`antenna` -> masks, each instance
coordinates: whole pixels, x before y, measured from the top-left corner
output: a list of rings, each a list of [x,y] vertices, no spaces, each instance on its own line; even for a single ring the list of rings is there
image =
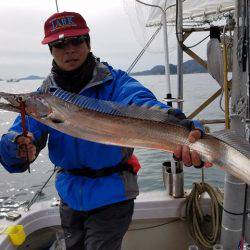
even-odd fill
[[[55,0],[57,12],[59,12],[58,4],[57,0]]]

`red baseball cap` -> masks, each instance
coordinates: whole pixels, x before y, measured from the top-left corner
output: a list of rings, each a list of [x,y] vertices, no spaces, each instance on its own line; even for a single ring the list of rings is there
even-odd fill
[[[84,19],[80,14],[73,12],[63,12],[59,13],[56,13],[49,17],[46,21],[44,25],[44,30],[45,36],[43,40],[42,39],[42,44],[47,44],[57,40],[62,39],[66,37],[78,36],[87,34],[90,31]]]

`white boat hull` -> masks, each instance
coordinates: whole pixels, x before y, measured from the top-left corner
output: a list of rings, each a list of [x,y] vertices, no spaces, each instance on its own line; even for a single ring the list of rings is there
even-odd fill
[[[184,220],[179,219],[184,215],[185,206],[185,199],[175,199],[166,195],[166,192],[156,192],[152,193],[146,193],[139,196],[135,203],[135,211],[133,216],[133,220],[127,233],[124,238],[122,246],[122,250],[153,250],[151,249],[164,250],[168,249],[175,250],[188,249],[188,245],[192,244],[192,240],[189,236],[188,230]],[[38,250],[43,241],[46,242],[46,238],[43,232],[50,229],[54,230],[55,233],[60,231],[60,225],[59,206],[55,206],[56,204],[49,201],[45,201],[33,205],[29,212],[21,211],[17,211],[21,213],[21,217],[13,223],[3,218],[1,221],[1,225],[6,225],[6,226],[19,224],[23,225],[27,237],[24,243],[18,249],[10,242],[9,237],[4,234],[0,235],[0,250],[29,249],[35,250],[36,246]],[[210,204],[205,203],[205,207]]]

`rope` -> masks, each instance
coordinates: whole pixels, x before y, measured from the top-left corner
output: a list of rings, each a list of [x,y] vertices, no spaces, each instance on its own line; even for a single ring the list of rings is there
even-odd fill
[[[218,239],[219,239],[222,214],[222,194],[207,183],[204,182],[204,176],[204,172],[202,172],[202,177],[203,181],[200,183],[193,183],[193,187],[191,192],[186,199],[186,219],[189,229],[191,235],[197,244],[203,247],[202,249],[211,249]],[[204,193],[208,194],[211,200],[210,211],[211,209],[211,215],[204,214],[201,207],[201,198]]]

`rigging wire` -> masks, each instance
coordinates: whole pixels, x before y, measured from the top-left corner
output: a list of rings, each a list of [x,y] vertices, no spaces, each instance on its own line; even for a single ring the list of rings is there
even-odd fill
[[[200,44],[207,39],[210,35],[208,35],[200,41],[195,44],[188,46],[189,47],[185,46],[185,47],[190,49],[191,48],[198,46]]]
[[[43,186],[38,190],[28,204],[25,208],[25,211],[29,211],[30,208],[40,196],[41,195],[43,190],[48,183],[52,177],[57,171],[57,167],[55,166],[53,171],[52,173],[49,177],[45,182]]]
[[[178,43],[181,47],[183,50],[192,48],[198,45],[204,41],[209,37],[209,35],[207,36],[203,39],[197,43],[193,45],[189,46],[184,45],[179,39],[179,32],[177,31],[178,23],[178,7],[179,5],[178,0],[176,0],[176,11],[175,24],[176,38]]]
[[[176,0],[176,13],[175,22],[176,38],[178,43],[181,47],[183,50],[192,48],[198,45],[204,41],[209,37],[209,35],[207,36],[203,39],[197,43],[193,45],[189,46],[184,45],[179,39],[178,34],[179,36],[179,32],[177,31],[178,17],[178,4],[179,6],[178,0]],[[204,24],[205,23],[207,22],[204,21],[199,21]],[[225,17],[224,15],[223,13],[223,17]]]
[[[127,71],[128,75],[137,63],[146,50],[150,45],[156,36],[159,32],[162,26],[159,26],[155,32],[151,37],[147,43],[137,56],[130,66],[129,67]]]
[[[165,12],[169,9],[175,6],[177,4],[173,4],[167,7],[167,8],[163,8],[157,5],[155,5],[143,2],[139,0],[136,0],[136,2],[140,3],[147,6],[154,7],[161,9],[161,11],[164,11]],[[165,7],[166,7],[166,1],[165,3]],[[183,2],[185,1],[187,0],[183,0]]]

